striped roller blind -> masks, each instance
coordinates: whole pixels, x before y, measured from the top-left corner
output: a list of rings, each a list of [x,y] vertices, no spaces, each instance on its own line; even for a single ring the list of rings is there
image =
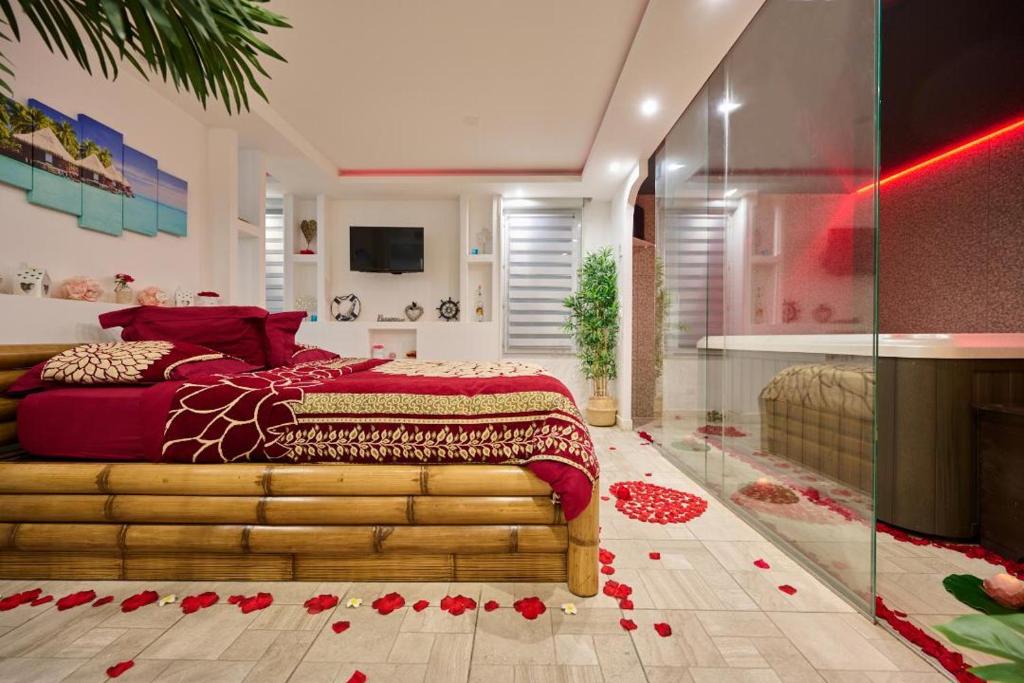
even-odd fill
[[[266,198],[265,219],[265,277],[266,309],[271,312],[279,312],[284,310],[284,232],[283,197],[268,197]]]
[[[660,215],[664,225],[658,227],[662,242],[665,286],[670,298],[665,324],[665,350],[668,355],[695,353],[697,342],[706,335],[721,335],[723,320],[723,265],[726,216],[713,215],[696,208],[691,210],[679,209],[666,210]]]
[[[581,209],[515,209],[504,212],[504,228],[505,320],[504,347],[506,352],[533,353],[570,353],[574,351],[571,340],[561,329],[567,313],[562,301],[574,291],[580,258]]]

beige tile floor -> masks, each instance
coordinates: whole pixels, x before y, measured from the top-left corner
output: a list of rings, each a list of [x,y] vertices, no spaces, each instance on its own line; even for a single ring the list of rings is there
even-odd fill
[[[615,511],[611,500],[602,504],[602,545],[616,554],[614,579],[632,584],[636,609],[628,613],[640,628],[627,634],[617,623],[623,614],[610,597],[575,599],[559,584],[278,584],[0,581],[2,595],[38,585],[56,596],[88,588],[121,599],[146,587],[180,596],[214,589],[223,597],[269,589],[276,602],[265,611],[245,615],[226,603],[186,616],[176,605],[146,607],[123,615],[115,604],[58,611],[52,604],[0,612],[0,681],[103,681],[107,666],[131,658],[136,664],[118,681],[294,681],[302,683],[346,681],[357,668],[372,681],[425,682],[471,681],[477,683],[587,681],[690,683],[804,681],[899,683],[945,680],[923,658],[856,612],[712,498],[707,513],[685,525],[659,526],[632,521]],[[603,489],[615,481],[640,479],[700,494],[701,489],[632,433],[611,429],[594,432],[603,467]],[[423,597],[433,606],[420,614],[406,607],[384,617],[367,607],[309,616],[300,605],[310,596],[326,592],[369,600],[396,589],[410,604]],[[448,593],[469,595],[479,602],[495,599],[503,606],[494,612],[476,611],[453,618],[435,606]],[[515,598],[539,595],[550,609],[535,621],[526,621],[510,607]],[[659,638],[651,624],[668,621],[675,632],[670,638]],[[580,607],[577,616],[564,616],[557,607],[570,599]],[[350,620],[351,628],[338,636],[329,627],[338,619]],[[772,570],[758,570],[751,563],[760,556],[772,564]],[[776,589],[785,582],[799,590],[789,597]],[[900,566],[916,571],[930,566],[911,562]],[[652,549],[662,553],[660,562],[647,557]],[[953,609],[947,603],[935,603],[934,609]]]

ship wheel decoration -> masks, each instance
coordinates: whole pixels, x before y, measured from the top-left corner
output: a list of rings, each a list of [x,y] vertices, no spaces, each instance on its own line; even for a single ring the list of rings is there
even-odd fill
[[[331,313],[335,320],[340,321],[352,321],[357,319],[361,311],[361,303],[358,297],[353,293],[334,297],[331,306]]]
[[[440,318],[445,321],[455,321],[459,318],[460,308],[459,303],[451,298],[443,300],[437,308]]]

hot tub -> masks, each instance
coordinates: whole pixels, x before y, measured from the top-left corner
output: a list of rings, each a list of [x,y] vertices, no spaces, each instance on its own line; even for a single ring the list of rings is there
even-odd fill
[[[965,539],[978,535],[977,472],[974,407],[983,404],[1024,404],[1024,334],[910,334],[879,336],[876,382],[865,384],[865,395],[874,389],[877,398],[862,397],[874,406],[878,437],[876,464],[876,511],[879,519],[893,525],[926,534]],[[713,362],[726,362],[730,369],[723,399],[726,406],[761,412],[763,446],[768,450],[786,450],[775,436],[779,425],[771,423],[764,406],[750,403],[783,372],[803,364],[819,373],[823,365],[870,368],[872,352],[871,334],[842,335],[742,335],[704,338],[698,346],[702,355]],[[786,425],[788,432],[813,433],[818,424]],[[810,411],[792,411],[792,415],[819,415]],[[853,442],[863,451],[863,443]]]

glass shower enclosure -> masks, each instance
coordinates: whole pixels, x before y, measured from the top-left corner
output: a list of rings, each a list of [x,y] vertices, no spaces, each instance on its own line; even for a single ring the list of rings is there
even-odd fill
[[[875,2],[768,0],[669,133],[656,158],[657,243],[664,276],[659,441],[670,459],[791,555],[867,613],[873,610],[876,309],[878,82],[878,8]]]

